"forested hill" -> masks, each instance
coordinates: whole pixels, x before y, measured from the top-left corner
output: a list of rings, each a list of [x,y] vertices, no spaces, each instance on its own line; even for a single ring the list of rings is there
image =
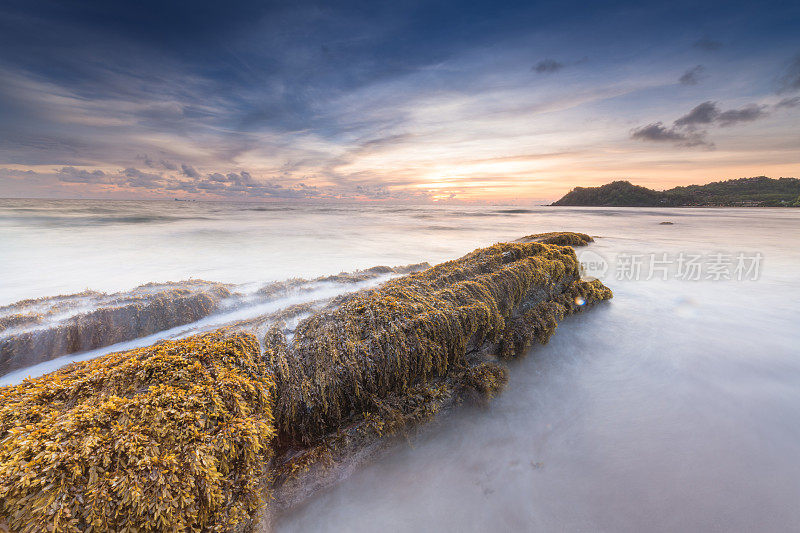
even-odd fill
[[[597,187],[577,187],[551,205],[558,206],[617,206],[666,207],[697,206],[757,207],[800,207],[800,178],[784,178],[774,179],[762,176],[715,182],[704,185],[694,185],[678,187],[663,191],[654,190],[632,184],[628,181],[617,181]]]

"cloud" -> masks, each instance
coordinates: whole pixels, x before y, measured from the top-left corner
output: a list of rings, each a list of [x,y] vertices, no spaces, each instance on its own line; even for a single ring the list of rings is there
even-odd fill
[[[564,64],[553,59],[548,58],[538,62],[538,63],[531,69],[540,74],[545,74],[554,73],[559,71],[564,68]]]
[[[425,190],[397,188],[377,178],[357,183],[338,183],[319,187],[302,182],[288,183],[254,178],[249,171],[212,172],[202,177],[189,179],[162,172],[152,172],[134,167],[129,167],[113,172],[66,166],[43,173],[30,169],[0,168],[0,182],[14,180],[17,184],[26,183],[30,186],[48,188],[52,192],[57,191],[74,193],[77,189],[69,184],[80,184],[84,186],[84,191],[128,197],[171,197],[177,193],[199,197],[212,198],[294,200],[302,199],[427,201],[431,199],[430,191]]]
[[[730,110],[723,112],[718,115],[717,120],[720,126],[730,126],[742,122],[751,122],[767,115],[766,106],[753,104],[751,104],[735,110]]]
[[[689,20],[679,23],[660,10],[638,9],[636,24],[628,12],[597,6],[576,12],[566,4],[550,3],[577,19],[562,31],[552,32],[552,18],[533,5],[498,11],[487,19],[488,2],[452,18],[452,10],[418,9],[449,24],[418,23],[417,10],[399,2],[364,10],[348,2],[323,6],[302,0],[276,9],[262,2],[269,16],[248,16],[224,23],[239,10],[237,4],[196,10],[173,4],[165,7],[171,17],[128,11],[112,3],[80,10],[19,2],[20,18],[0,7],[3,48],[0,79],[0,162],[17,167],[48,168],[48,178],[58,186],[54,168],[103,169],[110,196],[128,184],[195,194],[307,196],[382,197],[430,188],[447,195],[452,190],[465,190],[474,197],[526,194],[555,167],[625,168],[638,158],[643,146],[619,142],[618,122],[654,106],[670,111],[622,127],[625,138],[629,128],[664,120],[660,130],[641,131],[636,138],[671,143],[696,143],[700,134],[676,127],[672,121],[688,110],[683,90],[669,94],[647,90],[662,83],[664,71],[676,82],[686,68],[701,62],[711,71],[711,57],[687,47],[705,30],[686,36],[699,14],[691,9]],[[727,84],[712,96],[724,102],[764,88],[748,82],[760,67],[741,55],[714,67],[714,73],[735,75],[737,83]],[[753,57],[773,57],[788,30],[775,26],[764,40],[751,33]],[[581,155],[489,161],[492,155],[519,156],[534,147],[544,153],[563,151]],[[630,53],[651,36],[655,26],[664,29],[662,37],[640,53]],[[758,146],[783,145],[777,133],[752,139]],[[733,132],[742,145],[757,134],[742,128]],[[705,39],[696,44],[697,49],[718,49],[722,43]],[[743,34],[747,24],[739,24],[720,36]],[[591,53],[596,60],[578,68],[583,53]],[[609,120],[588,121],[599,108]],[[677,43],[692,60],[674,56]],[[93,177],[82,173],[65,179],[92,181]],[[135,166],[151,176],[124,174]],[[763,8],[757,12],[780,18],[783,14]],[[568,83],[551,83],[580,70]],[[78,195],[78,187],[61,184],[64,190]],[[320,186],[315,193],[297,183]],[[592,52],[585,51],[591,35]]]
[[[778,92],[780,93],[791,92],[800,90],[800,54],[796,54],[785,67],[778,81]]]
[[[685,135],[673,129],[667,129],[662,122],[656,122],[632,130],[631,137],[635,139],[660,142],[661,141],[679,141],[685,139]]]
[[[785,98],[773,106],[779,108],[792,108],[800,106],[800,96],[795,97],[789,97]]]
[[[590,61],[587,55],[580,59],[572,61],[563,62],[550,58],[543,59],[531,68],[531,70],[539,74],[553,74],[565,68],[584,64]]]
[[[632,130],[631,138],[644,141],[665,142],[672,142],[685,146],[703,146],[714,147],[713,143],[705,139],[707,131],[697,131],[700,126],[714,126],[727,127],[743,122],[750,122],[768,115],[766,105],[749,104],[740,108],[721,111],[716,102],[706,101],[696,106],[687,113],[674,121],[672,127],[668,128],[661,122],[652,123]],[[774,107],[780,107],[780,103]]]
[[[700,133],[692,132],[683,132],[674,127],[670,128],[665,127],[662,122],[656,122],[635,129],[631,131],[631,138],[638,140],[657,142],[671,142],[686,146],[698,146],[702,145],[711,146]]]
[[[248,171],[230,172],[213,172],[203,177],[188,179],[182,179],[172,175],[146,171],[133,167],[129,167],[110,173],[99,170],[89,170],[68,166],[54,170],[52,174],[42,174],[32,170],[0,169],[4,176],[15,176],[29,178],[55,178],[57,182],[93,185],[100,185],[118,192],[127,192],[139,194],[143,190],[153,195],[163,196],[179,192],[194,195],[208,196],[220,198],[279,199],[334,198],[353,198],[366,196],[352,191],[348,187],[332,186],[321,188],[303,183],[284,184],[271,181],[266,182],[257,180]]]
[[[147,173],[135,168],[126,168],[121,172],[120,179],[117,184],[125,187],[144,188],[159,188],[164,184],[164,180],[161,175],[153,173]]]
[[[320,197],[322,194],[321,189],[301,183],[288,186],[279,183],[269,182],[265,183],[254,180],[247,171],[226,174],[218,173],[209,174],[207,178],[194,182],[180,182],[171,186],[169,190],[183,190],[189,192],[196,192],[203,191],[210,194],[229,197],[268,198],[291,199]]]
[[[246,187],[253,187],[257,185],[257,183],[247,171],[242,171],[239,173],[228,173],[227,176],[229,182],[237,186]]]
[[[106,181],[106,175],[103,171],[99,170],[90,171],[69,166],[56,170],[59,181],[70,183],[100,183]]]
[[[678,80],[680,84],[687,85],[697,85],[700,80],[700,76],[705,69],[702,65],[698,65],[686,71]]]
[[[430,198],[431,194],[427,191],[419,191],[400,189],[391,189],[382,184],[363,184],[356,187],[355,195],[364,197],[369,199],[380,200],[404,200],[402,201],[426,200]],[[454,199],[456,196],[455,192],[446,195],[448,199]]]
[[[188,177],[192,178],[196,178],[200,177],[200,173],[191,166],[186,164],[182,164],[181,166],[181,170],[182,174]]]
[[[693,108],[690,112],[676,120],[673,124],[678,127],[693,127],[699,124],[710,124],[718,117],[720,113],[719,109],[715,103],[710,101],[706,101]]]
[[[706,101],[693,108],[690,112],[675,121],[673,126],[691,129],[699,125],[708,125],[713,123],[724,127],[733,125],[742,122],[748,122],[756,120],[767,115],[767,106],[754,104],[749,104],[738,109],[734,109],[721,111],[716,102]]]
[[[25,177],[38,176],[39,174],[32,170],[24,170],[9,168],[0,168],[0,175],[7,177]]]
[[[692,46],[697,49],[705,51],[715,51],[720,49],[724,45],[719,41],[714,40],[704,37],[694,42]]]

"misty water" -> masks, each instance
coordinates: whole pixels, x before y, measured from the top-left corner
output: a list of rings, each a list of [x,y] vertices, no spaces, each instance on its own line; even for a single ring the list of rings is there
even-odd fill
[[[800,209],[644,209],[481,206],[297,205],[167,202],[0,200],[0,306],[22,299],[89,290],[124,291],[142,283],[197,278],[242,284],[321,275],[375,266],[453,259],[475,248],[537,232],[564,230],[588,232],[598,241],[579,253],[588,270],[614,290],[614,300],[564,321],[548,345],[534,347],[528,357],[511,365],[509,387],[485,409],[464,406],[332,489],[318,495],[276,525],[279,531],[787,531],[798,531],[800,521]]]

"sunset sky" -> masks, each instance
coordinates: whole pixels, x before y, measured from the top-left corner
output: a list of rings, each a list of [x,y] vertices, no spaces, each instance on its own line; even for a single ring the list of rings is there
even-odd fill
[[[0,197],[270,199],[426,201],[440,200],[533,202],[558,198],[572,188],[623,179],[654,188],[758,175],[800,177],[800,2],[583,2],[563,1],[543,2],[273,2],[229,0],[222,2],[87,2],[10,0],[0,6]]]

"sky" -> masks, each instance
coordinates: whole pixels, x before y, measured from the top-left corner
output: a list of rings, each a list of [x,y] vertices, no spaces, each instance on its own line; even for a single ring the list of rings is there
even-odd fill
[[[0,197],[233,199],[258,201],[535,202],[556,199],[576,186],[594,186],[622,178],[655,189],[757,175],[800,177],[800,2],[526,1],[273,2],[258,0],[227,0],[222,2],[7,0],[0,5]]]

